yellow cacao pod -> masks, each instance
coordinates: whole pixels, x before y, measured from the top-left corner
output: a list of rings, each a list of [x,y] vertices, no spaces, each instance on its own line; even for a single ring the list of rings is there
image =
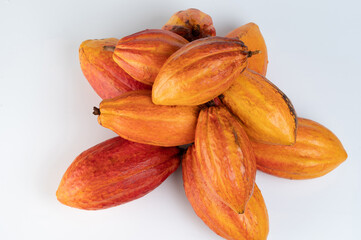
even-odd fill
[[[259,50],[260,52],[249,60],[248,64],[248,68],[253,70],[261,75],[266,76],[268,61],[268,57],[266,44],[262,34],[257,24],[250,22],[235,29],[225,36],[231,38],[236,38],[244,42],[250,50]]]
[[[347,154],[338,138],[329,130],[320,124],[311,120],[299,118],[298,129],[296,143],[291,146],[272,145],[253,142],[252,143],[256,157],[257,165],[258,169],[267,173],[277,176],[290,179],[308,179],[322,176],[330,172],[346,160]]]
[[[294,143],[296,138],[297,122],[296,112],[291,102],[285,94],[263,76],[247,68],[236,80],[232,86],[228,90],[224,92],[222,101],[240,120],[250,138],[256,141],[273,144],[290,145]]]

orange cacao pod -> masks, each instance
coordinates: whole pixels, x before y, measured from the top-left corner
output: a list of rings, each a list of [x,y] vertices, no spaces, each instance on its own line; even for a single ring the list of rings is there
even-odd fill
[[[264,39],[260,30],[257,24],[251,22],[240,27],[232,31],[225,36],[231,38],[236,38],[242,41],[247,45],[248,49],[254,51],[259,49],[260,53],[249,59],[247,67],[252,70],[264,76],[266,76],[268,62],[268,58],[267,49]]]
[[[90,84],[99,96],[103,99],[112,98],[129,91],[141,89],[150,89],[151,87],[135,80],[116,64],[113,59],[113,52],[118,39],[114,38],[106,38],[108,39],[86,40],[80,45],[79,52],[79,58],[82,71]]]
[[[251,55],[246,46],[240,40],[218,37],[209,37],[196,40],[186,45],[170,56],[161,69],[154,83],[152,91],[152,99],[155,104],[166,105],[198,105],[209,101],[216,97],[229,88],[236,78],[245,68],[247,64],[247,57]]]
[[[197,158],[200,162],[200,169],[204,179],[215,194],[219,195],[220,199],[237,213],[243,213],[246,205],[252,194],[255,181],[256,171],[256,161],[251,144],[243,128],[237,119],[222,105],[213,107],[202,109],[199,115],[197,124],[195,140],[195,146]]]
[[[213,25],[212,18],[208,15],[197,9],[191,8],[190,9],[179,11],[172,16],[169,21],[161,28],[165,30],[171,31],[183,37],[189,41],[192,41],[198,39],[216,35],[216,31]]]
[[[252,143],[256,157],[257,165],[258,169],[267,173],[284,178],[295,179],[307,179],[319,177],[324,175],[331,171],[341,164],[347,158],[347,154],[340,141],[332,132],[320,124],[308,119],[298,118],[298,127],[296,143],[291,146],[271,145],[254,142]]]
[[[115,62],[131,76],[135,79],[145,84],[152,85],[160,69],[169,56],[186,44],[188,41],[182,37],[172,32],[158,29],[154,29],[150,30],[146,30],[130,35],[119,40],[114,51],[113,58]]]
[[[168,148],[153,146],[131,142],[119,137],[116,137],[101,143],[81,153],[72,163],[65,173],[57,190],[57,197],[60,202],[66,205],[77,208],[91,210],[104,209],[128,202],[141,197],[153,190],[158,186],[172,173],[176,170],[180,162],[179,151],[176,147]]]
[[[199,164],[200,162],[197,158],[194,147],[191,146],[184,157],[182,163],[183,178],[185,193],[195,212],[204,222],[209,228],[217,234],[226,239],[233,240],[266,240],[269,230],[269,222],[267,210],[264,200],[261,193],[256,184],[255,185],[253,193],[247,204],[244,214],[239,214],[235,212],[224,203],[220,199],[217,195],[213,195],[202,175]]]
[[[98,122],[103,126],[112,130],[122,137],[135,142],[163,146],[175,146],[188,144],[194,142],[195,131],[199,109],[197,106],[161,106],[153,104],[151,100],[151,91],[147,90],[141,90],[126,93],[116,98],[104,100],[100,103],[99,112]]]
[[[294,143],[296,139],[297,119],[295,110],[291,102],[285,94],[263,76],[247,68],[236,80],[232,86],[228,90],[224,92],[222,101],[240,120],[250,138],[256,141],[273,144],[290,145]]]

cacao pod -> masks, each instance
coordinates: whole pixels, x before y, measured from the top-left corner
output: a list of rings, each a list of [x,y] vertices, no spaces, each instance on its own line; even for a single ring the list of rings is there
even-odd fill
[[[250,138],[256,141],[273,144],[290,145],[294,143],[296,139],[297,119],[295,110],[291,102],[285,94],[263,76],[247,68],[236,80],[232,86],[228,90],[224,92],[222,101],[240,120]]]
[[[234,81],[245,68],[247,64],[247,59],[252,53],[248,51],[246,46],[240,40],[220,37],[208,37],[193,41],[186,45],[170,56],[161,69],[155,80],[152,91],[152,99],[155,104],[166,105],[198,105],[208,102],[222,93],[230,87]]]
[[[338,138],[329,130],[320,124],[311,120],[302,118],[298,118],[299,122],[298,127],[296,143],[291,146],[271,145],[254,142],[252,143],[256,157],[257,165],[258,169],[267,173],[280,177],[291,179],[308,179],[322,176],[330,172],[346,160],[347,154]]]
[[[113,52],[118,39],[114,38],[106,38],[108,39],[86,40],[80,45],[79,52],[79,58],[82,71],[87,80],[98,95],[103,99],[107,99],[112,98],[129,91],[141,89],[151,89],[151,87],[135,80],[116,64],[113,59]]]
[[[175,146],[188,144],[194,142],[195,131],[199,109],[197,106],[161,106],[153,104],[151,100],[151,91],[147,90],[140,90],[126,93],[113,99],[103,100],[100,104],[99,111],[95,114],[100,114],[98,118],[99,124],[112,130],[123,138],[136,142],[153,145],[166,146]]]
[[[247,204],[244,214],[237,214],[223,202],[222,202],[218,196],[213,194],[203,177],[199,165],[201,161],[198,160],[195,152],[195,147],[191,146],[184,157],[182,163],[183,178],[185,193],[195,212],[204,222],[209,228],[217,234],[226,239],[233,240],[266,240],[269,230],[269,220],[266,206],[260,190],[258,188],[256,184],[255,185],[253,193]]]
[[[134,200],[143,196],[151,191],[161,184],[166,178],[176,170],[180,162],[179,151],[176,147],[168,148],[153,146],[131,142],[119,137],[115,137],[99,144],[81,153],[73,162],[64,174],[56,194],[59,201],[66,205],[77,208],[91,210],[103,209],[115,206]]]
[[[264,39],[260,30],[257,24],[251,22],[240,27],[235,29],[225,36],[231,38],[236,38],[242,41],[247,45],[248,49],[253,51],[260,50],[259,54],[256,55],[249,59],[247,68],[248,68],[264,76],[266,76],[268,62],[268,58],[267,49]]]
[[[200,170],[204,179],[212,190],[231,208],[238,213],[243,213],[246,205],[252,194],[255,181],[256,171],[256,162],[251,143],[238,120],[223,106],[216,106],[202,109],[199,115],[196,131],[195,142],[195,146],[197,158],[200,162]]]
[[[216,31],[213,25],[212,18],[208,15],[199,10],[194,8],[190,8],[190,9],[179,11],[172,16],[169,21],[161,28],[165,30],[171,31],[183,37],[189,41],[192,41],[198,39],[216,35]]]
[[[131,76],[138,81],[151,86],[160,69],[169,56],[186,44],[188,41],[182,37],[172,32],[158,29],[148,29],[143,31],[130,35],[119,40],[114,51],[113,58],[115,62]]]

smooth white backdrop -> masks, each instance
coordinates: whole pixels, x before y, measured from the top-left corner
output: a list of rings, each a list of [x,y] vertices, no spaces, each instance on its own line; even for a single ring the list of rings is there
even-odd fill
[[[360,1],[309,0],[297,1],[244,1],[238,0],[214,1],[116,0],[90,1],[0,0],[0,150],[1,155],[0,188],[0,239],[124,239],[128,240],[143,239],[173,240],[220,239],[194,213],[184,194],[180,169],[155,190],[141,199],[116,207],[100,211],[84,211],[67,207],[56,201],[55,192],[63,174],[74,158],[84,150],[116,134],[98,125],[91,109],[101,101],[83,77],[78,60],[78,48],[81,42],[87,39],[114,37],[119,38],[147,28],[160,28],[175,11],[195,7],[211,15],[218,34],[222,36],[237,27],[251,21],[259,25],[267,44],[269,53],[268,78],[287,94],[293,103],[299,116],[309,118],[321,123],[334,132],[342,142],[349,156],[346,162],[326,176],[314,180],[294,181],[278,178],[259,172],[257,176],[257,182],[263,194],[268,208],[270,224],[269,240],[361,239],[361,167],[360,163],[361,153],[361,76],[360,71],[361,39]]]

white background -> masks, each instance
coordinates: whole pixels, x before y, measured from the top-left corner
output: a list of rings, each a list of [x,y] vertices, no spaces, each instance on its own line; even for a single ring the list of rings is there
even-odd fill
[[[270,224],[269,240],[361,239],[361,96],[361,43],[361,18],[359,1],[310,0],[294,1],[210,1],[160,1],[123,1],[119,0],[90,1],[0,0],[0,151],[1,157],[0,180],[0,239],[144,239],[173,240],[220,239],[194,213],[184,194],[180,169],[155,190],[143,198],[121,206],[99,211],[83,211],[62,205],[56,199],[55,192],[63,174],[74,158],[84,150],[116,134],[98,125],[92,110],[101,100],[92,89],[82,74],[78,60],[78,48],[81,42],[87,39],[114,37],[119,38],[147,28],[160,28],[176,11],[193,7],[198,8],[212,16],[218,35],[222,36],[237,27],[251,21],[259,25],[267,44],[269,53],[268,78],[287,94],[293,103],[299,116],[309,118],[321,123],[334,132],[342,142],[349,156],[346,162],[326,176],[312,180],[294,181],[278,178],[259,172],[257,176],[257,182],[263,194],[268,208]]]

